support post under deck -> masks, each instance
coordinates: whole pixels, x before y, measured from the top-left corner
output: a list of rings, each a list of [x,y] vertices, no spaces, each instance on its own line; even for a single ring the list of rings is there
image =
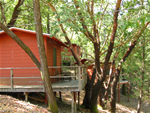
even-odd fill
[[[78,110],[80,107],[80,91],[78,91]]]
[[[72,103],[71,112],[73,113],[77,113],[76,100],[76,92],[71,92],[72,94]]]
[[[25,98],[26,103],[28,100],[28,92],[24,92]]]

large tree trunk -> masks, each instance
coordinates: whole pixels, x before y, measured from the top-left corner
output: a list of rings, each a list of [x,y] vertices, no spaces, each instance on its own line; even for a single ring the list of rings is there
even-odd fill
[[[43,39],[42,26],[41,22],[40,7],[39,0],[33,0],[34,11],[35,23],[37,23],[35,27],[36,27],[36,32],[37,42],[39,50],[40,57],[42,70],[41,74],[42,74],[44,78],[43,79],[44,86],[47,94],[48,101],[48,105],[50,109],[50,111],[52,111],[54,113],[58,113],[58,109],[56,101],[52,88],[50,81],[50,79],[48,67],[47,60],[46,56],[44,43]]]
[[[90,103],[90,109],[92,113],[98,113],[97,106],[98,98],[99,94],[103,94],[100,92],[102,88],[102,84],[101,81],[98,80],[98,81],[95,85],[92,91],[92,95]],[[102,97],[102,95],[99,96]],[[102,101],[101,100],[101,102],[102,102]]]
[[[87,83],[85,87],[85,97],[84,95],[83,106],[84,104],[85,108],[90,109],[90,103],[92,94],[93,86],[95,79],[96,74],[96,70],[95,67],[92,75],[92,77],[90,80],[89,75],[87,75],[88,77]]]

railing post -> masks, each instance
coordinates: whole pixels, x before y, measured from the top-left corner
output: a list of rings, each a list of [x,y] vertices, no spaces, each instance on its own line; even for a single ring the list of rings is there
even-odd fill
[[[81,68],[82,70],[81,75],[84,75],[84,71],[82,66]]]
[[[10,69],[10,73],[11,81],[11,89],[13,89],[13,69]]]
[[[79,79],[78,77],[79,83],[79,90],[81,90],[81,68],[80,70],[81,66],[78,67],[79,71]]]

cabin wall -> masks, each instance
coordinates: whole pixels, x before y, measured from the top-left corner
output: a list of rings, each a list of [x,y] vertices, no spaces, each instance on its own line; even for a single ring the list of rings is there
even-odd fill
[[[30,58],[16,42],[6,34],[4,34],[0,36],[0,65],[1,68],[12,67],[36,67],[36,66]],[[15,34],[27,45],[39,61],[39,54],[38,50],[37,43],[35,35],[30,34],[26,33],[18,32],[16,30]]]
[[[53,48],[56,48],[56,66],[61,66],[61,46],[53,40],[49,38],[44,38],[47,40],[46,44],[46,48],[47,58],[48,66],[54,66],[54,58],[55,60],[53,53]],[[61,73],[61,69],[59,68],[49,68],[50,77],[51,76],[56,76],[60,74]],[[57,81],[59,80],[53,79],[51,79],[51,81],[52,83]]]
[[[0,36],[0,68],[6,68],[13,67],[11,68],[22,67],[36,67],[36,66],[30,58],[22,49],[13,39],[6,34],[5,33],[1,35]],[[39,61],[39,54],[37,45],[36,36],[33,34],[26,33],[18,31],[14,31],[15,34],[31,49],[33,53]],[[40,77],[40,73],[38,69],[14,69],[13,72],[13,76],[16,77]],[[14,84],[19,85],[19,84],[24,82],[24,84],[29,84],[27,85],[34,84],[33,79],[30,79],[30,82],[29,79],[15,79],[14,82]],[[0,70],[0,77],[10,77],[10,71],[9,69],[7,70]],[[0,84],[10,84],[10,80],[8,80],[4,79],[7,81],[4,81],[0,80]],[[42,79],[40,78],[36,80],[38,81]],[[26,82],[27,80],[28,82],[28,83]],[[39,83],[41,82],[36,82]]]

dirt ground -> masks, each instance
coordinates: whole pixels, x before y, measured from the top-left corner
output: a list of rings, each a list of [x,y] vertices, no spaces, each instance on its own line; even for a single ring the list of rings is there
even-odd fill
[[[31,100],[30,102],[26,102],[21,100],[19,100],[10,96],[4,95],[0,95],[0,113],[10,113],[14,112],[15,113],[52,113],[50,112],[49,112],[45,104],[35,101]],[[131,97],[129,102],[127,102],[127,97],[122,95],[121,95],[120,99],[120,103],[117,103],[117,113],[134,113],[136,112],[137,104],[137,99]],[[59,109],[59,113],[71,113],[71,93],[66,92],[63,92],[62,95],[62,101],[59,101],[58,95],[56,95],[57,97],[57,102]],[[141,113],[150,113],[150,103],[146,102],[142,103]],[[77,113],[90,113],[90,111],[86,109],[80,108]],[[109,111],[107,110],[103,110],[99,109],[99,113],[109,113]],[[81,101],[81,104],[84,96],[84,92],[82,92],[80,97]],[[29,103],[32,102],[33,104]]]

